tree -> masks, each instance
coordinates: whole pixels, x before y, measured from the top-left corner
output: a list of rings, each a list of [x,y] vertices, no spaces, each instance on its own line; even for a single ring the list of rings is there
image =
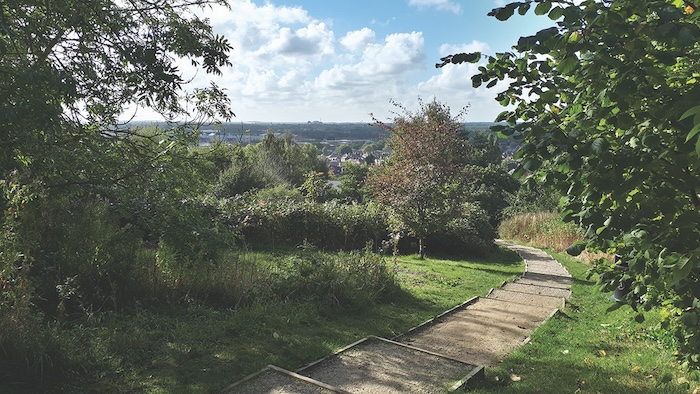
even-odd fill
[[[216,0],[43,1],[9,0],[0,3],[0,174],[0,208],[4,213],[0,221],[0,345],[9,357],[24,361],[25,367],[50,356],[23,354],[47,346],[26,342],[50,337],[29,332],[41,326],[41,316],[33,306],[40,305],[46,312],[60,316],[69,296],[79,289],[87,308],[118,305],[136,264],[135,254],[149,232],[162,236],[198,255],[208,247],[192,237],[193,215],[197,220],[197,229],[213,229],[211,218],[205,215],[209,207],[194,198],[203,187],[193,174],[208,170],[191,146],[197,139],[198,124],[231,119],[230,100],[217,85],[185,92],[185,78],[175,64],[182,57],[209,73],[220,73],[220,68],[229,65],[228,52],[232,49],[224,37],[215,35],[207,21],[197,15],[197,8],[224,2]],[[120,117],[139,107],[149,107],[174,122],[166,129],[141,129],[118,123]],[[188,243],[180,244],[177,235],[188,235]]]
[[[270,187],[278,185],[285,185],[297,187],[303,184],[309,172],[327,174],[328,168],[325,159],[320,157],[320,153],[314,144],[305,144],[301,145],[294,141],[293,135],[289,131],[278,137],[273,130],[269,130],[260,143],[246,147],[251,157],[252,169],[265,187]]]
[[[443,228],[446,223],[460,214],[464,200],[461,181],[463,174],[460,162],[466,142],[457,135],[461,129],[461,124],[457,121],[458,117],[451,116],[449,107],[438,102],[434,101],[427,104],[421,102],[419,112],[412,113],[396,104],[405,114],[395,116],[391,125],[385,124],[375,119],[377,123],[392,133],[388,142],[392,149],[389,165],[377,169],[368,180],[370,189],[379,201],[390,206],[402,226],[419,240],[419,253],[422,259],[425,254],[425,237]]]
[[[602,261],[595,267],[606,290],[611,289],[621,280],[632,280],[631,291],[625,301],[635,307],[662,306],[677,318],[679,338],[685,351],[687,365],[698,365],[700,361],[700,197],[700,73],[700,13],[695,1],[669,0],[566,1],[562,0],[515,1],[489,13],[500,20],[507,20],[516,12],[526,14],[534,4],[534,14],[549,16],[557,25],[520,39],[512,52],[489,55],[472,78],[472,85],[494,87],[500,81],[508,80],[508,87],[497,95],[497,101],[515,108],[499,114],[497,121],[506,121],[509,125],[497,128],[505,135],[523,134],[523,144],[516,157],[520,159],[519,173],[541,178],[565,196],[562,201],[563,219],[577,222],[586,232],[587,246],[619,255],[629,267],[628,271],[615,270],[612,262]],[[437,67],[450,63],[479,62],[484,56],[479,53],[447,55]],[[572,254],[582,249],[581,245],[571,248]]]
[[[334,152],[335,154],[344,155],[348,154],[353,152],[353,149],[351,145],[344,143],[343,143],[336,148]]]
[[[339,187],[339,197],[344,199],[349,202],[358,203],[364,203],[368,201],[369,197],[369,193],[366,186],[366,180],[369,173],[369,167],[365,165],[360,165],[349,162],[345,162],[343,169],[343,175],[340,181]]]
[[[470,169],[471,177],[466,185],[467,201],[476,202],[488,215],[488,220],[493,227],[497,228],[503,218],[503,212],[509,205],[520,186],[518,180],[511,176],[502,160],[502,154],[497,141],[497,135],[491,132],[462,130],[462,137],[469,141],[468,155],[464,157],[465,166]]]
[[[207,72],[219,73],[219,68],[229,64],[227,54],[231,48],[225,38],[213,34],[209,25],[195,14],[193,8],[197,5],[203,7],[216,1],[195,1],[153,2],[141,0],[127,2],[105,1],[88,2],[76,0],[38,4],[34,1],[10,0],[0,5],[0,91],[4,92],[0,110],[2,127],[0,165],[5,178],[8,171],[19,171],[34,179],[40,178],[48,186],[63,186],[67,184],[116,181],[139,170],[132,167],[114,166],[114,160],[103,162],[105,151],[121,153],[139,151],[133,142],[120,138],[130,133],[130,129],[116,126],[127,108],[147,106],[173,120],[206,121],[218,115],[227,120],[231,115],[226,95],[216,86],[181,95],[181,88],[186,83],[176,65],[176,57],[191,58],[194,64],[203,66]]]

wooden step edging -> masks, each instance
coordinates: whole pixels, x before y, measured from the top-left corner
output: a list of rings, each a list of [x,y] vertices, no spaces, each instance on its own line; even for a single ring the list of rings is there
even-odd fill
[[[408,335],[429,327],[440,322],[441,319],[460,310],[464,309],[469,306],[477,302],[480,298],[480,296],[475,296],[460,304],[416,326],[411,328],[404,333],[395,336],[390,340],[394,341]]]
[[[252,381],[269,371],[274,372],[289,377],[290,379],[316,386],[340,394],[353,394],[345,390],[327,384],[289,370],[270,364],[261,370],[249,375],[242,379],[228,386],[220,392],[227,393]]]

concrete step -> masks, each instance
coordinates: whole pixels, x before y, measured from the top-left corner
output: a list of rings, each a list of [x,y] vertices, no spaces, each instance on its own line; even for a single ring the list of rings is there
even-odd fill
[[[533,284],[519,280],[514,282],[509,282],[500,289],[506,290],[527,293],[541,295],[567,298],[571,295],[571,291],[567,288],[553,287],[546,287]]]
[[[301,369],[298,373],[333,386],[351,393],[443,393],[461,388],[467,381],[483,374],[484,368],[404,344],[376,337],[371,337],[360,341],[325,359]]]
[[[560,264],[555,261],[544,262],[540,261],[527,261],[526,272],[540,274],[546,274],[564,277],[571,278],[570,273]]]
[[[558,308],[538,305],[529,305],[488,298],[480,298],[477,302],[420,328],[412,331],[408,334],[399,338],[400,342],[432,351],[472,364],[490,366],[498,364],[501,358],[525,341],[533,330],[553,314]]]
[[[543,306],[550,308],[559,308],[564,306],[564,297],[559,297],[542,295],[522,292],[499,289],[494,289],[488,294],[487,298],[491,298],[516,303],[528,305]]]
[[[570,287],[572,280],[566,269],[542,251],[502,241],[497,242],[517,251],[526,260],[527,270],[521,278],[492,291],[484,298],[474,297],[398,337],[397,342],[375,337],[366,338],[295,372],[271,366],[234,384],[223,392],[229,393],[264,394],[371,393],[439,393],[459,389],[470,380],[483,376],[483,366],[496,366],[504,356],[527,340],[532,330],[550,317],[571,294]]]
[[[569,289],[572,282],[572,278],[554,275],[537,273],[530,272],[526,272],[517,280],[515,282],[523,284],[527,284],[539,286],[544,287],[550,287],[564,289]]]

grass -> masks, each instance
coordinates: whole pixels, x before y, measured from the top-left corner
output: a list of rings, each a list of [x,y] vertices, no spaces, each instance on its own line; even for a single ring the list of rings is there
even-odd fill
[[[518,240],[521,242],[546,248],[563,251],[575,242],[582,239],[582,234],[573,223],[562,223],[559,213],[553,212],[522,213],[502,222],[498,230],[501,237],[505,239]]]
[[[659,328],[659,315],[654,312],[646,312],[644,323],[636,323],[637,312],[626,306],[615,309],[609,294],[601,293],[593,280],[585,279],[588,266],[566,255],[554,253],[554,257],[565,265],[574,278],[572,288],[573,294],[565,309],[534,332],[530,342],[509,355],[499,367],[487,371],[487,378],[483,383],[469,392],[475,394],[512,393],[689,393],[698,384],[691,381],[687,373],[681,370],[673,355],[676,344],[672,334]]]
[[[383,301],[361,307],[340,309],[320,306],[316,303],[299,300],[258,303],[244,308],[215,307],[194,303],[165,305],[156,303],[117,313],[96,313],[88,319],[57,327],[64,341],[63,348],[83,355],[79,361],[86,365],[85,371],[70,383],[50,389],[65,392],[132,392],[165,393],[200,393],[215,392],[269,364],[296,369],[366,336],[375,335],[391,338],[473,296],[486,294],[489,289],[518,276],[523,271],[523,264],[513,252],[501,250],[489,258],[481,260],[420,259],[416,256],[400,256],[395,264],[396,280],[401,286]],[[274,260],[284,257],[277,253],[258,252],[254,258]]]

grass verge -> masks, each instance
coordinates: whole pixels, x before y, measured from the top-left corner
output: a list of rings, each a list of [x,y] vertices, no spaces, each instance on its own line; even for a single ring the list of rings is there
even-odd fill
[[[638,313],[625,306],[615,309],[609,294],[601,293],[593,280],[586,280],[587,266],[566,255],[554,253],[554,257],[565,265],[574,278],[572,287],[573,295],[562,312],[551,319],[533,333],[530,342],[509,355],[499,367],[487,371],[487,379],[479,386],[468,392],[476,394],[513,393],[690,393],[697,386],[679,366],[673,355],[676,344],[672,334],[659,328],[659,315],[653,312],[644,313],[645,320],[641,323],[634,322]]]
[[[393,268],[400,287],[379,302],[350,308],[335,308],[302,299],[266,301],[239,308],[216,307],[199,303],[146,305],[127,311],[94,314],[90,318],[56,327],[57,335],[63,342],[61,348],[77,355],[74,359],[85,371],[60,386],[44,387],[44,391],[73,392],[205,393],[218,391],[271,363],[292,370],[318,359],[363,337],[375,335],[391,338],[473,296],[486,294],[489,289],[520,275],[524,266],[516,254],[506,250],[500,250],[484,260],[421,260],[415,256],[399,256]],[[286,258],[278,253],[257,253],[255,259],[275,261]]]

